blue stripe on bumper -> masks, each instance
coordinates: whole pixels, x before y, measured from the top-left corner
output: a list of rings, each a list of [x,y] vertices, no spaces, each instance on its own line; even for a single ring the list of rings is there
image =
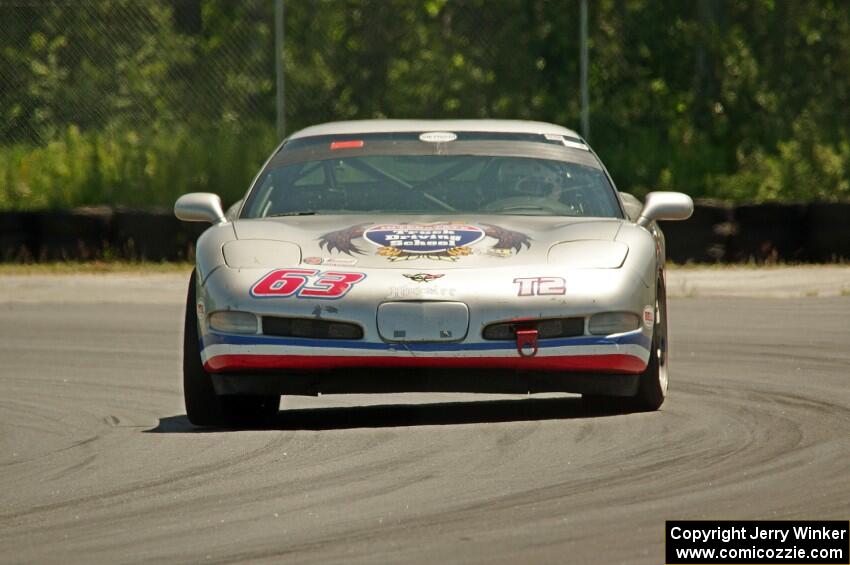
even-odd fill
[[[466,351],[509,350],[516,349],[516,343],[511,341],[476,342],[472,343],[417,343],[413,342],[401,343],[369,342],[363,341],[275,337],[258,335],[227,335],[210,332],[202,337],[202,347],[221,344],[238,345],[276,345],[339,349],[354,349],[388,351],[400,350],[422,352],[451,352]],[[651,346],[651,338],[643,334],[641,329],[612,338],[601,336],[588,336],[539,340],[538,347],[542,349],[571,346],[614,345],[622,345],[631,344],[638,345],[648,350]]]

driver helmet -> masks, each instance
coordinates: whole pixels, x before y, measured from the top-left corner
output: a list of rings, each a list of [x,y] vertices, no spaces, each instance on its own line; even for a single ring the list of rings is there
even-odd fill
[[[498,174],[499,184],[504,187],[513,195],[525,195],[537,197],[559,197],[562,186],[562,178],[557,170],[534,159],[511,159],[504,162],[499,169]]]

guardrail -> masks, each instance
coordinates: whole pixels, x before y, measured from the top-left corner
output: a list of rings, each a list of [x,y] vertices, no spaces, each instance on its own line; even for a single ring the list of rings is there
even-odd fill
[[[774,203],[751,205],[732,205],[707,201],[698,201],[692,219],[682,222],[663,222],[662,227],[667,237],[668,259],[677,263],[798,262],[823,262],[850,261],[850,203]],[[0,212],[0,262],[111,259],[166,261],[193,259],[194,242],[207,225],[181,223],[167,210],[138,210],[103,207],[59,211]]]

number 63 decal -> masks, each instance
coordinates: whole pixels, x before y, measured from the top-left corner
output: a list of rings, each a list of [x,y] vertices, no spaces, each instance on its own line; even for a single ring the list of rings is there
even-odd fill
[[[290,297],[324,299],[338,299],[346,295],[351,289],[355,285],[366,278],[366,274],[334,271],[321,272],[314,269],[305,269],[294,268],[290,269],[278,269],[269,273],[252,286],[250,292],[253,297]]]

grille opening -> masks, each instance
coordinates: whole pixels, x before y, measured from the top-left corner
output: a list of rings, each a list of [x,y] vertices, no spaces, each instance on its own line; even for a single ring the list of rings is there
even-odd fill
[[[264,317],[262,319],[262,333],[266,335],[320,339],[361,339],[364,335],[361,327],[355,324],[306,318]]]
[[[536,329],[538,333],[538,339],[547,339],[580,336],[584,335],[584,318],[579,316],[574,318],[566,318],[531,320],[498,323],[487,325],[483,331],[483,338],[490,340],[516,340],[516,329]]]

